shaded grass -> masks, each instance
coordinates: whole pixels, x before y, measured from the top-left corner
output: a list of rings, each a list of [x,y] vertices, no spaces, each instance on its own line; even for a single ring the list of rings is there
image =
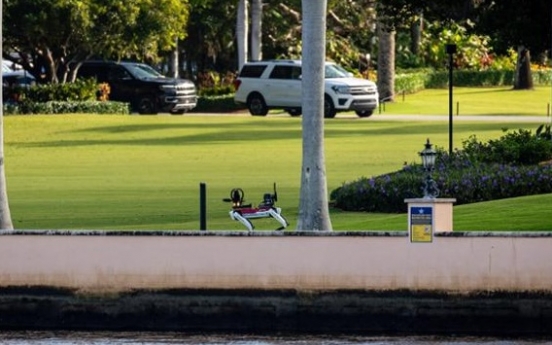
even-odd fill
[[[244,188],[246,200],[255,204],[261,201],[263,193],[271,192],[273,181],[278,184],[279,204],[292,229],[296,226],[300,178],[301,152],[301,119],[275,115],[264,118],[243,116],[133,116],[60,115],[56,116],[10,116],[4,118],[6,167],[7,171],[9,199],[15,227],[21,229],[149,229],[194,230],[199,228],[199,183],[207,183],[207,229],[244,230],[243,226],[228,217],[229,204],[221,202],[234,187]],[[448,124],[444,122],[387,122],[356,118],[337,118],[326,121],[326,162],[329,192],[344,182],[400,169],[405,162],[416,162],[427,137],[438,146],[448,147]],[[504,201],[496,206],[482,203],[470,212],[469,205],[455,207],[455,228],[459,230],[500,230],[514,222],[508,217],[517,204],[520,214],[541,220],[536,224],[520,217],[519,229],[552,229],[552,221],[544,218],[544,205],[550,205],[551,195],[527,205],[524,199]],[[347,213],[332,210],[332,221],[335,229],[352,230],[406,230],[406,215],[391,215]],[[500,137],[504,123],[455,123],[455,147],[461,147],[461,141],[474,134],[481,140]],[[272,219],[254,220],[257,229],[273,229],[278,226]],[[512,129],[522,128],[535,129],[535,124],[513,123],[506,126]],[[487,208],[490,217],[472,213]]]

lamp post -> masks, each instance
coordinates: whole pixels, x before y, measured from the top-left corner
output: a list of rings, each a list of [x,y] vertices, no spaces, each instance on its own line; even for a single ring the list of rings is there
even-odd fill
[[[453,56],[457,50],[457,46],[454,44],[446,44],[446,52],[449,56],[448,66],[449,72],[449,155],[452,156],[453,148],[453,115],[452,117],[453,111]]]
[[[438,189],[435,181],[433,180],[431,175],[433,170],[434,170],[437,153],[432,147],[432,146],[428,137],[424,150],[418,153],[421,156],[422,162],[426,175],[424,182],[423,192],[424,194],[423,199],[432,199],[436,198],[439,194],[439,189]]]

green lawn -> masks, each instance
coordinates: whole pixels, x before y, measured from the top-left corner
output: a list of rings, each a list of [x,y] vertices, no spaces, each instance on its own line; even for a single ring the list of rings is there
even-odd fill
[[[211,230],[245,228],[228,217],[229,204],[221,202],[234,187],[244,188],[246,200],[255,204],[261,201],[263,193],[271,191],[273,182],[278,184],[279,205],[294,230],[297,218],[301,157],[301,118],[273,115],[263,118],[244,116],[160,116],[51,115],[47,116],[8,116],[4,118],[6,164],[9,198],[14,226],[19,229],[161,229],[179,229],[194,230],[199,228],[199,183],[207,184],[207,227]],[[438,146],[448,147],[448,122],[382,121],[339,116],[326,121],[326,161],[329,192],[344,182],[397,170],[406,162],[419,162],[418,154],[428,137]],[[552,230],[552,221],[549,215],[552,195],[455,207],[455,229],[460,230]],[[406,215],[332,212],[332,220],[335,230],[403,230],[407,228]],[[460,122],[454,124],[454,140],[457,147],[473,133],[482,140],[500,137],[503,127],[535,129],[538,124],[512,123],[506,126],[502,123]],[[273,220],[261,219],[254,222],[258,230],[277,228]]]
[[[549,115],[548,108],[551,101],[551,87],[536,87],[532,90],[514,90],[510,87],[476,88],[455,87],[453,91],[453,114],[458,116],[467,115]],[[449,89],[427,89],[412,95],[397,95],[394,103],[385,103],[385,113],[394,114],[435,114],[440,115],[449,114]]]

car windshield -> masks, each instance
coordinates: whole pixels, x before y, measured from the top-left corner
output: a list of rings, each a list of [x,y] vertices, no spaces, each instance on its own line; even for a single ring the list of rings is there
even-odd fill
[[[135,78],[141,79],[162,78],[166,78],[164,76],[151,67],[145,64],[133,64],[128,66],[128,68]]]
[[[351,74],[341,66],[334,64],[326,64],[325,67],[325,77],[326,79],[331,78],[347,78],[351,76]]]

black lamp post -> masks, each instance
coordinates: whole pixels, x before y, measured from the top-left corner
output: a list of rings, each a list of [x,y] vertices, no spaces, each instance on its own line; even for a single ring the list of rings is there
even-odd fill
[[[453,56],[457,50],[457,46],[454,44],[447,44],[445,49],[449,57],[448,65],[449,73],[449,155],[452,156],[453,146],[453,115],[452,117],[453,111]]]
[[[437,152],[433,149],[428,137],[424,150],[419,153],[421,157],[423,166],[426,173],[423,190],[424,194],[423,198],[435,198],[439,195],[439,191],[436,184],[431,175],[434,169]]]

